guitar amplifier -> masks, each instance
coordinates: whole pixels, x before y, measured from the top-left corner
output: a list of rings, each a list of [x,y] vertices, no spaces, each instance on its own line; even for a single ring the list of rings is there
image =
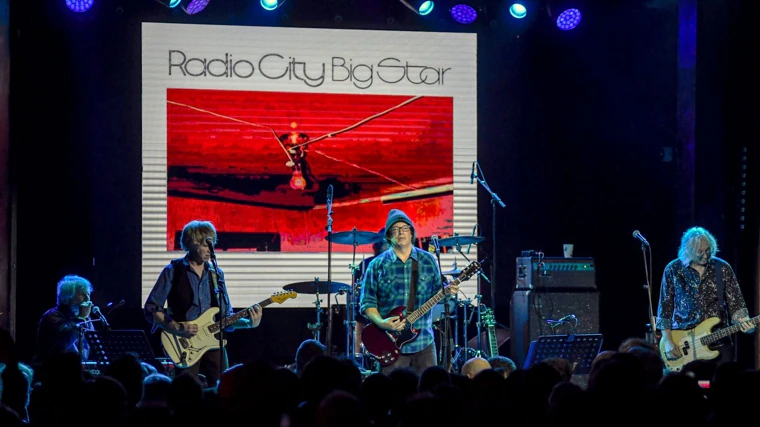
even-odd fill
[[[547,291],[555,290],[572,290],[577,289],[596,290],[595,271],[595,263],[593,258],[580,258],[548,257],[530,256],[530,257],[516,257],[516,290],[531,290],[535,289]]]

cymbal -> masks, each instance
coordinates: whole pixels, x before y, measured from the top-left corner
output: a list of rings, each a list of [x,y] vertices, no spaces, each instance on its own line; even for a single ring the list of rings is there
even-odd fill
[[[361,231],[353,229],[355,230],[335,233],[327,236],[326,239],[334,243],[348,245],[362,245],[375,243],[381,241],[384,236],[378,232]]]
[[[438,242],[440,246],[447,247],[453,247],[458,245],[456,244],[462,245],[477,244],[484,241],[484,237],[480,236],[454,236],[447,238],[441,239],[440,238]]]
[[[454,269],[442,272],[443,275],[456,275],[454,276],[461,274],[462,270],[458,268],[454,268]]]
[[[295,291],[298,293],[309,294],[324,293],[335,293],[342,291],[348,291],[352,288],[347,284],[339,282],[331,281],[329,288],[326,281],[307,281],[305,282],[296,282],[283,286],[283,290]]]
[[[506,341],[510,339],[511,335],[511,329],[504,329],[497,327],[495,329],[496,335],[497,347],[501,347]],[[483,348],[488,348],[489,343],[488,338],[488,334],[486,330],[481,333],[481,343]],[[468,342],[468,347],[477,348],[477,333],[476,336],[472,338]]]

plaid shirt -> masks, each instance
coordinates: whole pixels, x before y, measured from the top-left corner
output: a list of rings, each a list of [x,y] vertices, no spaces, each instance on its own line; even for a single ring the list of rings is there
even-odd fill
[[[435,295],[443,287],[439,268],[436,259],[433,255],[413,246],[410,257],[405,264],[400,260],[392,248],[376,256],[369,265],[363,281],[360,300],[360,313],[364,313],[369,308],[376,308],[384,318],[394,308],[407,305],[409,297],[413,259],[418,262],[418,281],[414,309],[418,308]],[[420,318],[412,325],[421,332],[417,339],[403,346],[402,353],[409,354],[419,352],[434,342],[432,327],[432,311],[428,312]],[[414,310],[407,307],[406,313]]]

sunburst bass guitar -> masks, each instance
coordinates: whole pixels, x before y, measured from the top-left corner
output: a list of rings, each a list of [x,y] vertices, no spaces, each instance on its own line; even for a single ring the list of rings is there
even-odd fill
[[[382,329],[374,324],[370,324],[362,330],[362,341],[367,352],[378,360],[379,364],[384,367],[393,364],[400,356],[402,347],[416,339],[420,331],[411,325],[436,305],[445,296],[443,288],[416,310],[404,316],[405,306],[398,306],[385,315],[384,318],[397,316],[407,321],[405,329],[398,331],[390,331]],[[457,284],[467,280],[482,268],[479,262],[473,261],[461,272],[457,278],[448,285]]]
[[[692,329],[686,330],[672,330],[671,333],[674,342],[681,352],[682,356],[675,360],[668,359],[665,349],[665,340],[661,339],[659,345],[659,350],[661,358],[669,371],[679,371],[688,363],[695,360],[710,360],[719,357],[720,352],[709,347],[724,338],[741,330],[741,324],[756,325],[760,322],[760,315],[743,322],[712,332],[713,327],[720,323],[720,319],[716,317],[708,318]]]
[[[241,319],[249,316],[248,311],[249,307],[231,315],[219,321],[213,321],[214,317],[219,311],[219,307],[212,307],[204,312],[201,316],[189,323],[197,324],[199,328],[198,333],[191,337],[184,337],[172,334],[164,330],[161,334],[161,340],[164,351],[176,366],[180,368],[187,368],[197,363],[206,352],[220,348],[220,341],[217,335],[222,328],[226,328]],[[297,297],[297,293],[293,291],[276,292],[269,298],[258,303],[259,306],[263,308],[273,303],[281,303],[289,299]],[[227,340],[223,340],[222,345],[226,345]]]

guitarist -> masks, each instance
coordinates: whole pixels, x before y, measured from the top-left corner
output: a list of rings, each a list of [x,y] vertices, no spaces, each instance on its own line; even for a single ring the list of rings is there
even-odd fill
[[[717,241],[710,232],[701,227],[693,227],[685,231],[682,237],[677,259],[673,260],[666,266],[662,278],[656,325],[662,332],[664,343],[663,352],[669,360],[676,360],[682,356],[681,350],[676,345],[672,337],[672,330],[691,330],[707,319],[713,317],[721,318],[724,324],[729,318],[732,323],[740,323],[750,319],[735,273],[725,260],[712,256],[719,251]],[[715,346],[720,353],[717,363],[736,360],[730,336]],[[750,333],[756,328],[745,324],[741,326],[743,332]]]
[[[183,258],[175,259],[163,269],[145,303],[144,312],[147,320],[153,324],[153,332],[160,328],[172,334],[184,337],[192,337],[198,333],[198,325],[191,322],[212,307],[221,307],[227,315],[232,315],[232,309],[221,269],[215,272],[211,261],[211,250],[205,239],[210,238],[215,245],[218,237],[215,228],[211,222],[194,220],[184,226],[181,236],[181,248],[187,252]],[[205,376],[210,387],[215,387],[222,373],[227,367],[227,356],[220,354],[220,350],[212,350],[205,353],[198,362],[186,369],[197,378],[199,373]],[[232,329],[254,328],[260,325],[263,310],[258,305],[250,310],[250,318],[243,318],[232,325]],[[177,376],[182,371],[177,369]]]
[[[414,246],[416,235],[413,223],[407,215],[400,210],[394,209],[389,212],[385,227],[385,237],[391,248],[376,256],[369,265],[364,276],[360,300],[360,313],[381,329],[392,331],[401,331],[407,326],[406,321],[398,316],[384,318],[384,314],[399,306],[406,306],[406,312],[410,313],[435,295],[442,288],[442,279],[436,259],[433,255]],[[420,375],[426,368],[437,365],[437,360],[432,327],[432,314],[429,310],[412,325],[420,331],[416,339],[401,347],[401,355],[395,363],[382,369],[385,374],[402,367],[410,367]],[[458,286],[450,285],[447,289],[454,296],[458,291]]]

